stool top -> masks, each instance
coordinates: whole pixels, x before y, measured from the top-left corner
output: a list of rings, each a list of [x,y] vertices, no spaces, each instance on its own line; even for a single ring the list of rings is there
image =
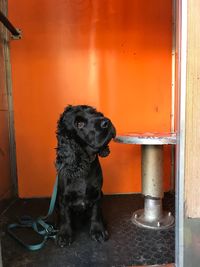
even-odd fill
[[[176,133],[151,133],[147,132],[145,133],[128,133],[119,135],[118,134],[114,140],[115,142],[127,144],[132,144],[151,145],[159,145],[172,144],[176,144],[177,142]]]

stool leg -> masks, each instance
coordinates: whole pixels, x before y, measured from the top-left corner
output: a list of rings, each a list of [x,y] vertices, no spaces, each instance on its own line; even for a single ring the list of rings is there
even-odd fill
[[[163,188],[163,145],[143,145],[142,148],[142,192],[144,196],[144,209],[134,212],[132,219],[132,222],[137,225],[143,227],[155,229],[164,229],[169,227],[173,225],[174,221],[174,217],[172,216],[170,212],[163,212],[162,208]]]
[[[142,182],[142,192],[144,196],[150,196],[154,198],[162,198],[163,196],[163,145],[143,145],[141,149],[142,149],[142,162],[141,166]]]

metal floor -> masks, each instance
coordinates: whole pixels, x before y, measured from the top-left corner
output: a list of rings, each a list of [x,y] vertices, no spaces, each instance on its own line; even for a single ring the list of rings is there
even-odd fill
[[[49,240],[43,249],[31,253],[21,246],[7,234],[5,230],[8,223],[16,221],[16,217],[26,214],[37,216],[46,214],[50,200],[45,199],[17,200],[0,218],[0,224],[2,247],[3,267],[10,267],[73,267],[115,267],[141,265],[165,264],[174,262],[175,254],[175,233],[174,228],[166,230],[150,230],[138,228],[132,224],[130,219],[133,211],[143,207],[143,197],[139,194],[127,195],[104,196],[103,205],[103,211],[110,237],[108,241],[102,244],[91,241],[88,235],[87,225],[81,228],[76,236],[75,240],[70,247],[64,248],[60,248],[56,247],[53,241]],[[174,214],[174,196],[168,192],[165,196],[163,206]],[[24,238],[27,238],[27,234],[24,234]]]

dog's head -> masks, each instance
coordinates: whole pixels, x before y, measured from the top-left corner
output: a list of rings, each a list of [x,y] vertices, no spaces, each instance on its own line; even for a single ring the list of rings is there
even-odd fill
[[[69,138],[69,139],[73,139],[80,144],[85,151],[90,155],[98,154],[103,157],[108,156],[109,152],[108,144],[112,138],[114,138],[116,134],[115,128],[110,120],[103,115],[102,113],[98,112],[95,108],[85,105],[71,106],[70,104],[65,110],[61,116],[58,122],[58,128],[57,135]]]

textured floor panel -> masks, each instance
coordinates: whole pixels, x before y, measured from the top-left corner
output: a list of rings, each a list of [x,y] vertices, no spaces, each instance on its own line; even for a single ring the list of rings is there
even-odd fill
[[[110,239],[106,242],[102,244],[91,241],[88,235],[88,230],[86,225],[76,234],[75,240],[70,247],[64,248],[57,248],[52,240],[48,241],[44,248],[39,251],[30,252],[21,246],[6,233],[5,228],[7,223],[16,221],[16,217],[27,213],[34,216],[44,215],[48,208],[48,199],[28,200],[27,201],[19,200],[0,218],[0,224],[2,244],[3,263],[5,267],[80,267],[112,267],[117,267],[135,265],[148,265],[170,263],[174,262],[175,254],[175,237],[174,228],[166,230],[149,230],[139,228],[132,224],[130,219],[132,215],[133,211],[143,207],[143,199],[141,195],[127,195],[105,196],[103,202],[103,207],[104,215],[110,235]],[[165,195],[163,206],[174,213],[174,196],[169,193]]]

